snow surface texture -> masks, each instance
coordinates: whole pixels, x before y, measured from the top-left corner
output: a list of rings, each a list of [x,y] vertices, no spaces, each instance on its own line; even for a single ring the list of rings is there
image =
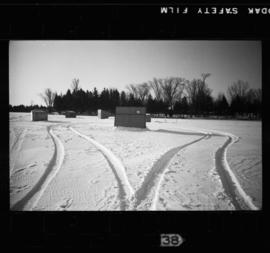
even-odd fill
[[[67,119],[60,115],[49,115],[48,121],[32,122],[30,113],[10,113],[10,210],[256,210],[262,208],[261,171],[261,122],[237,121],[162,119],[153,119],[147,125],[147,129],[143,129],[114,127],[114,117],[102,120],[92,116],[82,116]]]
[[[128,197],[129,198],[130,198],[134,195],[134,191],[129,182],[127,177],[125,169],[122,164],[120,160],[108,149],[99,143],[92,139],[80,133],[72,128],[71,129],[71,130],[80,136],[91,142],[93,144],[101,151],[108,160],[108,161],[114,168],[116,172],[118,177],[120,178],[122,185],[124,185],[126,188],[125,192]]]

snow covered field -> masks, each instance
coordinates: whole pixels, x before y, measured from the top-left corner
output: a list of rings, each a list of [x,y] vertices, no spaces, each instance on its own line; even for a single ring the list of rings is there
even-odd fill
[[[245,121],[170,119],[154,119],[147,123],[147,129],[124,128],[114,128],[114,117],[102,120],[92,116],[77,116],[77,118],[66,118],[61,115],[49,115],[48,121],[32,122],[30,113],[10,113],[10,206],[12,210],[173,210],[256,210],[262,208],[262,175],[261,122],[255,121]]]

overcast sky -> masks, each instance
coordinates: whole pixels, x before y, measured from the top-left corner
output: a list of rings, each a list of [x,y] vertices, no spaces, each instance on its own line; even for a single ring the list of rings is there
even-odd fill
[[[58,93],[65,93],[70,86],[73,78],[79,78],[81,88],[91,90],[95,87],[100,91],[104,88],[116,88],[120,91],[126,89],[127,84],[137,84],[151,80],[155,77],[162,78],[173,76],[189,79],[200,78],[201,73],[212,73],[207,80],[208,85],[213,91],[213,96],[217,96],[219,92],[226,92],[228,86],[240,79],[249,82],[251,88],[261,88],[261,45],[259,41],[11,41],[9,51],[9,93],[10,104],[15,105],[22,104],[26,105],[35,104],[44,104],[39,95],[46,88],[50,88]]]

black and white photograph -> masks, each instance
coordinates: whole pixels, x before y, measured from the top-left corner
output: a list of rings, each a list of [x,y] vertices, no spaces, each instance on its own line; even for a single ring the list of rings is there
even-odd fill
[[[68,40],[10,40],[9,46],[9,150],[10,210],[21,211],[207,211],[261,210],[262,206],[262,124],[261,120],[262,86],[262,46],[260,40]]]
[[[268,117],[270,72],[270,36],[269,31],[270,4],[265,0],[227,4],[224,0],[218,3],[181,1],[139,1],[127,4],[111,0],[103,2],[76,0],[46,2],[29,0],[24,3],[10,0],[0,2],[0,21],[1,131],[0,180],[2,229],[7,238],[2,238],[2,245],[12,250],[34,249],[87,251],[104,248],[119,250],[173,248],[180,251],[208,252],[222,250],[226,252],[252,250],[256,252],[269,247],[267,235],[268,191],[268,177],[269,121]]]

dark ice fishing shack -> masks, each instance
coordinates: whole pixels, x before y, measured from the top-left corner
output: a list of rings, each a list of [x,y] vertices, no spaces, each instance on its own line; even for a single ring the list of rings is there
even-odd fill
[[[146,108],[144,107],[116,107],[115,116],[115,120],[114,125],[117,126],[129,127],[140,128],[146,128]]]
[[[48,119],[48,112],[46,111],[41,110],[37,109],[35,109],[31,111],[31,117],[32,121],[47,121]]]
[[[68,118],[76,118],[76,112],[74,111],[66,111],[65,113],[65,117]]]

